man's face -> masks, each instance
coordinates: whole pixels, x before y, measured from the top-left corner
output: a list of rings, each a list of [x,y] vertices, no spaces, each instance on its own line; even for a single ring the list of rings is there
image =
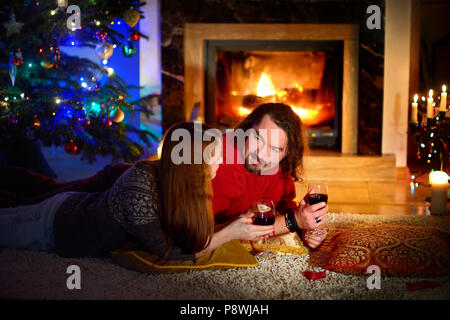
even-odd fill
[[[269,115],[265,115],[259,124],[254,126],[255,133],[250,135],[246,140],[245,147],[245,160],[244,167],[250,172],[262,174],[268,170],[278,166],[281,161],[287,154],[287,136],[284,130],[277,126],[270,117]]]

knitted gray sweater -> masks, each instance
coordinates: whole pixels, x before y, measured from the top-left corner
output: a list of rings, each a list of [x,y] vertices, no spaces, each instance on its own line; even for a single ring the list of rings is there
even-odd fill
[[[58,210],[55,216],[54,225],[55,243],[56,251],[60,256],[75,257],[90,255],[102,255],[118,248],[128,240],[137,241],[143,248],[151,253],[163,256],[167,249],[167,239],[161,227],[158,213],[161,208],[161,203],[159,197],[159,181],[156,164],[146,160],[137,162],[123,173],[110,189],[103,192],[90,193],[80,192],[71,195]],[[175,260],[195,260],[195,256],[191,253],[184,253],[179,247],[173,246],[166,259]]]

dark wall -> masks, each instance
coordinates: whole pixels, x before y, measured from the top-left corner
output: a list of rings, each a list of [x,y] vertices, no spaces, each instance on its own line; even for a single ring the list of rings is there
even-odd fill
[[[273,1],[266,0],[252,1],[236,1],[214,0],[191,1],[161,0],[161,17],[162,67],[163,73],[162,84],[163,127],[165,131],[173,123],[184,120],[184,85],[179,77],[184,75],[183,41],[184,23],[294,23],[359,24],[360,28],[359,72],[358,137],[358,153],[366,155],[381,155],[381,149],[383,85],[384,61],[384,0],[365,1],[355,0],[327,1],[297,0]],[[366,21],[370,14],[366,14],[367,6],[377,4],[381,9],[381,29],[370,30],[366,26]]]

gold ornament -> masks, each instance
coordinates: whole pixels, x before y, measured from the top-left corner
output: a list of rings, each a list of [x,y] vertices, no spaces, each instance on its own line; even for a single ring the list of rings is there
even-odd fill
[[[110,112],[110,119],[115,122],[118,123],[122,121],[123,121],[124,117],[125,116],[123,111],[118,107],[116,109]]]
[[[106,60],[110,58],[112,55],[114,50],[114,46],[111,43],[104,41],[103,42],[98,44],[95,49],[95,51],[99,58],[102,59]]]
[[[57,0],[57,4],[59,8],[64,8],[64,9],[68,7],[68,0]]]
[[[126,11],[125,12],[123,16],[124,19],[127,24],[132,28],[137,24],[140,18],[140,12],[139,12],[132,7]]]

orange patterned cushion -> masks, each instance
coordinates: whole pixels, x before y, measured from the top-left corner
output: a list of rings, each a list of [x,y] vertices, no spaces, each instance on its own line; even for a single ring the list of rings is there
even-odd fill
[[[435,228],[415,226],[385,225],[379,226],[348,230],[337,234],[332,240],[332,250],[326,267],[342,273],[352,274],[364,272],[371,265],[377,265],[382,270],[394,275],[409,275],[413,274],[428,275],[450,275],[450,234]]]

